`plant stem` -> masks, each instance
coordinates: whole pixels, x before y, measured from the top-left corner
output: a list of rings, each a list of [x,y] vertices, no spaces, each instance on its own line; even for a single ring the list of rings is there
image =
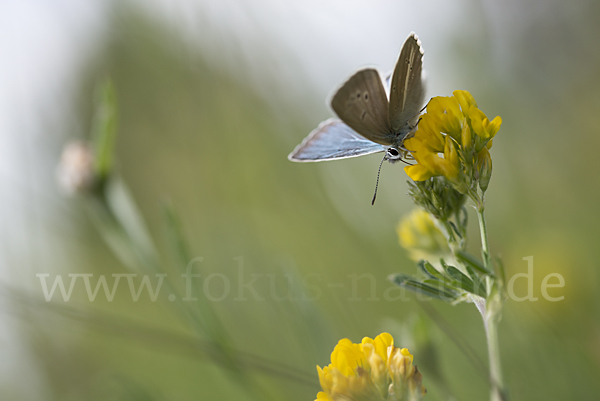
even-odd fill
[[[484,202],[482,196],[477,205],[477,209],[481,238],[483,259],[484,265],[488,270],[496,272],[496,278],[486,277],[488,292],[485,308],[478,307],[483,319],[485,328],[488,350],[490,378],[491,386],[490,401],[506,401],[507,398],[502,376],[499,345],[498,338],[498,324],[501,317],[503,302],[500,287],[503,284],[497,282],[501,276],[493,268],[491,261],[487,233],[486,223],[484,213]]]
[[[486,330],[486,334],[488,349],[490,376],[491,386],[490,401],[506,401],[507,399],[504,386],[501,368],[500,355],[498,339],[498,331],[499,315],[500,311],[493,311],[494,307],[493,305],[488,305],[488,310],[484,319]],[[492,300],[490,304],[496,303],[497,301]]]

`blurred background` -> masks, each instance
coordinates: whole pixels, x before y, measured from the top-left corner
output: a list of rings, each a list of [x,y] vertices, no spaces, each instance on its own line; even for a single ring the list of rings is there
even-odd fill
[[[0,400],[129,400],[264,399],[313,400],[319,388],[315,366],[328,364],[330,351],[340,338],[359,339],[388,331],[413,353],[431,400],[479,400],[488,398],[485,339],[480,317],[472,305],[453,306],[432,301],[423,306],[411,295],[400,301],[385,277],[394,272],[414,273],[416,268],[399,245],[395,229],[401,217],[413,210],[401,166],[383,165],[377,203],[370,204],[380,157],[376,155],[328,163],[292,164],[285,157],[320,121],[333,116],[325,101],[330,92],[360,66],[375,65],[385,72],[392,69],[406,36],[414,30],[423,42],[429,96],[449,96],[454,89],[469,90],[490,119],[499,114],[504,122],[492,149],[495,170],[487,198],[488,225],[492,251],[502,256],[509,276],[527,271],[526,257],[534,256],[533,292],[537,302],[507,302],[500,332],[503,367],[512,400],[595,400],[600,390],[599,202],[600,198],[598,111],[600,107],[600,3],[594,0],[460,1],[397,2],[236,0],[52,1],[25,0],[0,2],[0,360]],[[91,302],[80,280],[67,303],[57,293],[46,303],[38,274],[48,274],[48,284],[58,275],[93,274],[92,283],[101,275],[144,273],[129,265],[109,246],[90,210],[90,197],[64,194],[57,183],[56,171],[65,143],[90,139],[97,86],[110,76],[117,96],[118,122],[114,168],[153,242],[158,271],[168,275],[182,294],[186,289],[180,275],[185,262],[200,256],[194,272],[211,278],[208,298],[202,295],[202,278],[194,282],[197,301],[187,304],[222,330],[244,364],[213,356],[213,339],[180,314],[165,286],[155,302],[144,296],[134,303],[123,281],[111,303],[102,292]],[[165,204],[177,213],[187,252],[172,253],[172,221],[165,217]],[[560,273],[566,286],[549,290],[561,302],[547,302],[539,288],[549,273]],[[516,294],[525,296],[528,283],[517,279]],[[476,229],[470,244],[478,250]]]

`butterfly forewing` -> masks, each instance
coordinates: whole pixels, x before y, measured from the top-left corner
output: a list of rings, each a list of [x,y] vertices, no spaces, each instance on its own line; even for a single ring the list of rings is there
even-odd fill
[[[366,139],[342,122],[336,119],[330,119],[320,124],[319,127],[312,131],[309,135],[288,157],[289,160],[300,162],[313,162],[325,160],[332,160],[353,157],[385,151],[386,147]]]
[[[361,135],[370,140],[383,145],[388,145],[392,143],[390,135],[391,134],[390,121],[388,115],[388,100],[378,71],[374,69],[364,69],[357,72],[336,92],[331,101],[331,106],[339,118],[351,128]]]
[[[422,68],[423,52],[420,41],[413,32],[405,41],[393,73],[391,81],[389,111],[391,128],[396,133],[407,134],[414,123],[415,118],[419,113],[422,106],[424,94],[424,86],[422,80]]]

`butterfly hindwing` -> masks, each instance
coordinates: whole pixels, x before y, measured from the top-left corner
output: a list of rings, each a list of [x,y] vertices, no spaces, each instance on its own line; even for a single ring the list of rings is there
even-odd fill
[[[319,127],[312,131],[309,135],[288,157],[289,160],[299,162],[314,162],[326,160],[331,160],[347,158],[385,151],[386,147],[366,139],[357,133],[347,125],[336,119],[329,119],[320,124]]]

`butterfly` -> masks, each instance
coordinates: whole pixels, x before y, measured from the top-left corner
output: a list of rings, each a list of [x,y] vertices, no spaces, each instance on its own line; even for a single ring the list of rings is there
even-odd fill
[[[386,160],[393,163],[401,160],[407,153],[403,145],[404,140],[415,132],[423,102],[425,88],[422,76],[423,50],[417,36],[413,31],[404,43],[392,74],[387,78],[385,83],[389,88],[389,97],[379,72],[373,68],[361,69],[355,73],[335,91],[330,103],[333,110],[339,119],[332,118],[323,122],[304,139],[287,158],[292,162],[313,162],[342,159],[381,152],[386,152],[379,166]],[[375,203],[376,189],[372,204]]]

